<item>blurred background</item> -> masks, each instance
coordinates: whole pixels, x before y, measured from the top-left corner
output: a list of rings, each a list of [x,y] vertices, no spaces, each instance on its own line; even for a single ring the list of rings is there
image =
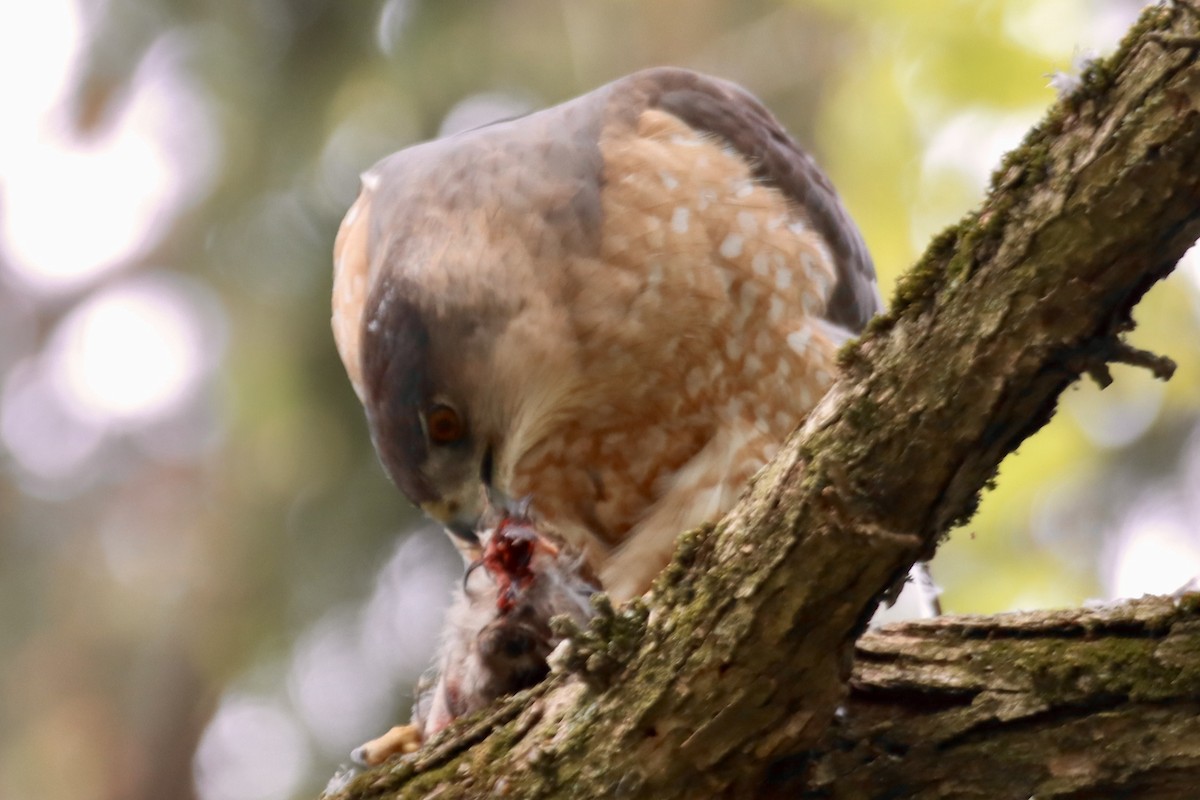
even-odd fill
[[[643,66],[678,63],[738,80],[764,99],[829,170],[874,251],[885,293],[932,235],[976,204],[998,159],[1042,113],[1083,57],[1110,51],[1142,7],[1138,0],[640,0],[41,0],[0,6],[0,627],[0,797],[87,800],[312,798],[353,746],[407,716],[412,683],[427,661],[458,558],[383,478],[329,330],[330,252],[337,224],[357,192],[357,174],[389,151],[432,136],[559,101]],[[1069,392],[1056,419],[1009,460],[977,519],[954,535],[934,564],[951,613],[1054,606],[1175,589],[1200,570],[1200,265],[1191,257],[1138,308],[1134,344],[1170,354],[1181,368],[1169,385],[1117,366],[1115,385],[1102,392],[1085,382]]]

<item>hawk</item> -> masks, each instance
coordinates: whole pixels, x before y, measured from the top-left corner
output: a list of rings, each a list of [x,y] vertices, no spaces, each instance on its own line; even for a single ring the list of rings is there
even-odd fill
[[[526,497],[532,518],[581,553],[603,589],[618,601],[643,593],[669,559],[678,533],[720,516],[831,386],[836,349],[880,308],[872,263],[859,233],[824,174],[763,105],[735,84],[682,69],[660,68],[635,73],[561,105],[409,148],[385,158],[363,175],[361,193],[345,217],[336,240],[332,324],[339,352],[366,414],[374,444],[389,475],[404,493],[448,530],[470,560],[481,557],[479,536],[487,510]]]

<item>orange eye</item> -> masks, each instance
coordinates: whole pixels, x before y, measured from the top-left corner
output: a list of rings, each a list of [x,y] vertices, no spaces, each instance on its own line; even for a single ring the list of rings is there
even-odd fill
[[[466,435],[466,426],[457,412],[448,406],[444,405],[435,405],[426,413],[426,428],[429,439],[435,445],[449,445],[461,441]]]

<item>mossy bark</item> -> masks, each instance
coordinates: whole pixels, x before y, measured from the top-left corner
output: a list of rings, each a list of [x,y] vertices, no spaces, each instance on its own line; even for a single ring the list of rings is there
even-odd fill
[[[949,618],[893,626],[860,638],[849,698],[814,753],[777,764],[760,797],[860,798],[883,797],[962,798],[1019,798],[1137,797],[1190,800],[1200,791],[1200,594],[1177,598],[1153,598],[1097,609]]]
[[[1062,100],[1000,168],[984,206],[939,238],[902,283],[891,311],[841,354],[841,378],[805,425],[719,525],[683,536],[677,557],[646,603],[602,611],[593,631],[577,636],[568,671],[453,728],[414,757],[362,775],[337,797],[683,798],[760,796],[791,754],[817,751],[833,735],[869,746],[870,718],[854,694],[835,728],[835,712],[846,700],[856,641],[881,597],[957,523],[969,517],[1002,459],[1048,420],[1063,389],[1087,371],[1104,381],[1107,361],[1130,359],[1169,373],[1168,362],[1135,352],[1119,341],[1135,304],[1200,235],[1200,70],[1196,54],[1197,15],[1183,6],[1150,8],[1114,56],[1087,69],[1082,87]],[[1162,748],[1186,751],[1184,713],[1195,710],[1195,683],[1152,702],[1106,693],[1101,676],[1128,659],[1128,637],[1101,630],[1097,647],[1072,681],[1110,704],[1092,712],[1093,760],[1131,756],[1128,747],[1110,755],[1106,736],[1158,735]],[[885,770],[858,794],[839,775],[847,761],[818,761],[802,774],[817,796],[909,796],[905,788],[935,785]],[[957,669],[975,657],[995,659],[996,670],[972,673],[982,698],[1005,698],[1003,677],[1031,662],[1018,653],[964,637]],[[931,661],[906,703],[900,698],[889,707],[898,727],[929,713],[920,701],[954,676]],[[970,741],[982,749],[994,731],[998,750],[1018,742],[1000,725],[975,727]],[[1049,702],[1068,677],[1029,683],[1030,703]],[[1069,761],[1035,787],[1040,797],[1073,762]],[[966,631],[976,623],[948,620],[932,624]],[[991,786],[988,797],[1029,796]],[[965,741],[954,749],[962,764],[972,752]],[[1113,714],[1125,716],[1126,726],[1101,724]]]

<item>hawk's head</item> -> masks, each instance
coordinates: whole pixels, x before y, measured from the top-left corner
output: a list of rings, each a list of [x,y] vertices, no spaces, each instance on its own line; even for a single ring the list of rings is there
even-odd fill
[[[340,353],[366,412],[375,446],[393,481],[421,508],[468,544],[475,544],[481,517],[490,504],[504,510],[506,482],[514,458],[536,440],[556,413],[568,413],[578,386],[578,370],[558,343],[571,340],[566,304],[547,294],[537,274],[569,253],[595,249],[599,165],[594,140],[581,149],[579,142],[518,136],[501,123],[466,134],[413,147],[384,159],[363,176],[363,191],[344,221],[335,246],[334,331]],[[535,114],[521,121],[525,127],[538,122]]]
[[[408,297],[401,298],[392,287],[388,287],[368,300],[363,364],[367,419],[377,452],[394,482],[427,513],[468,545],[477,543],[476,530],[485,506],[485,488],[492,485],[497,434],[494,418],[478,406],[478,396],[463,387],[461,366],[491,350],[481,326],[442,320],[431,333],[432,314]]]

